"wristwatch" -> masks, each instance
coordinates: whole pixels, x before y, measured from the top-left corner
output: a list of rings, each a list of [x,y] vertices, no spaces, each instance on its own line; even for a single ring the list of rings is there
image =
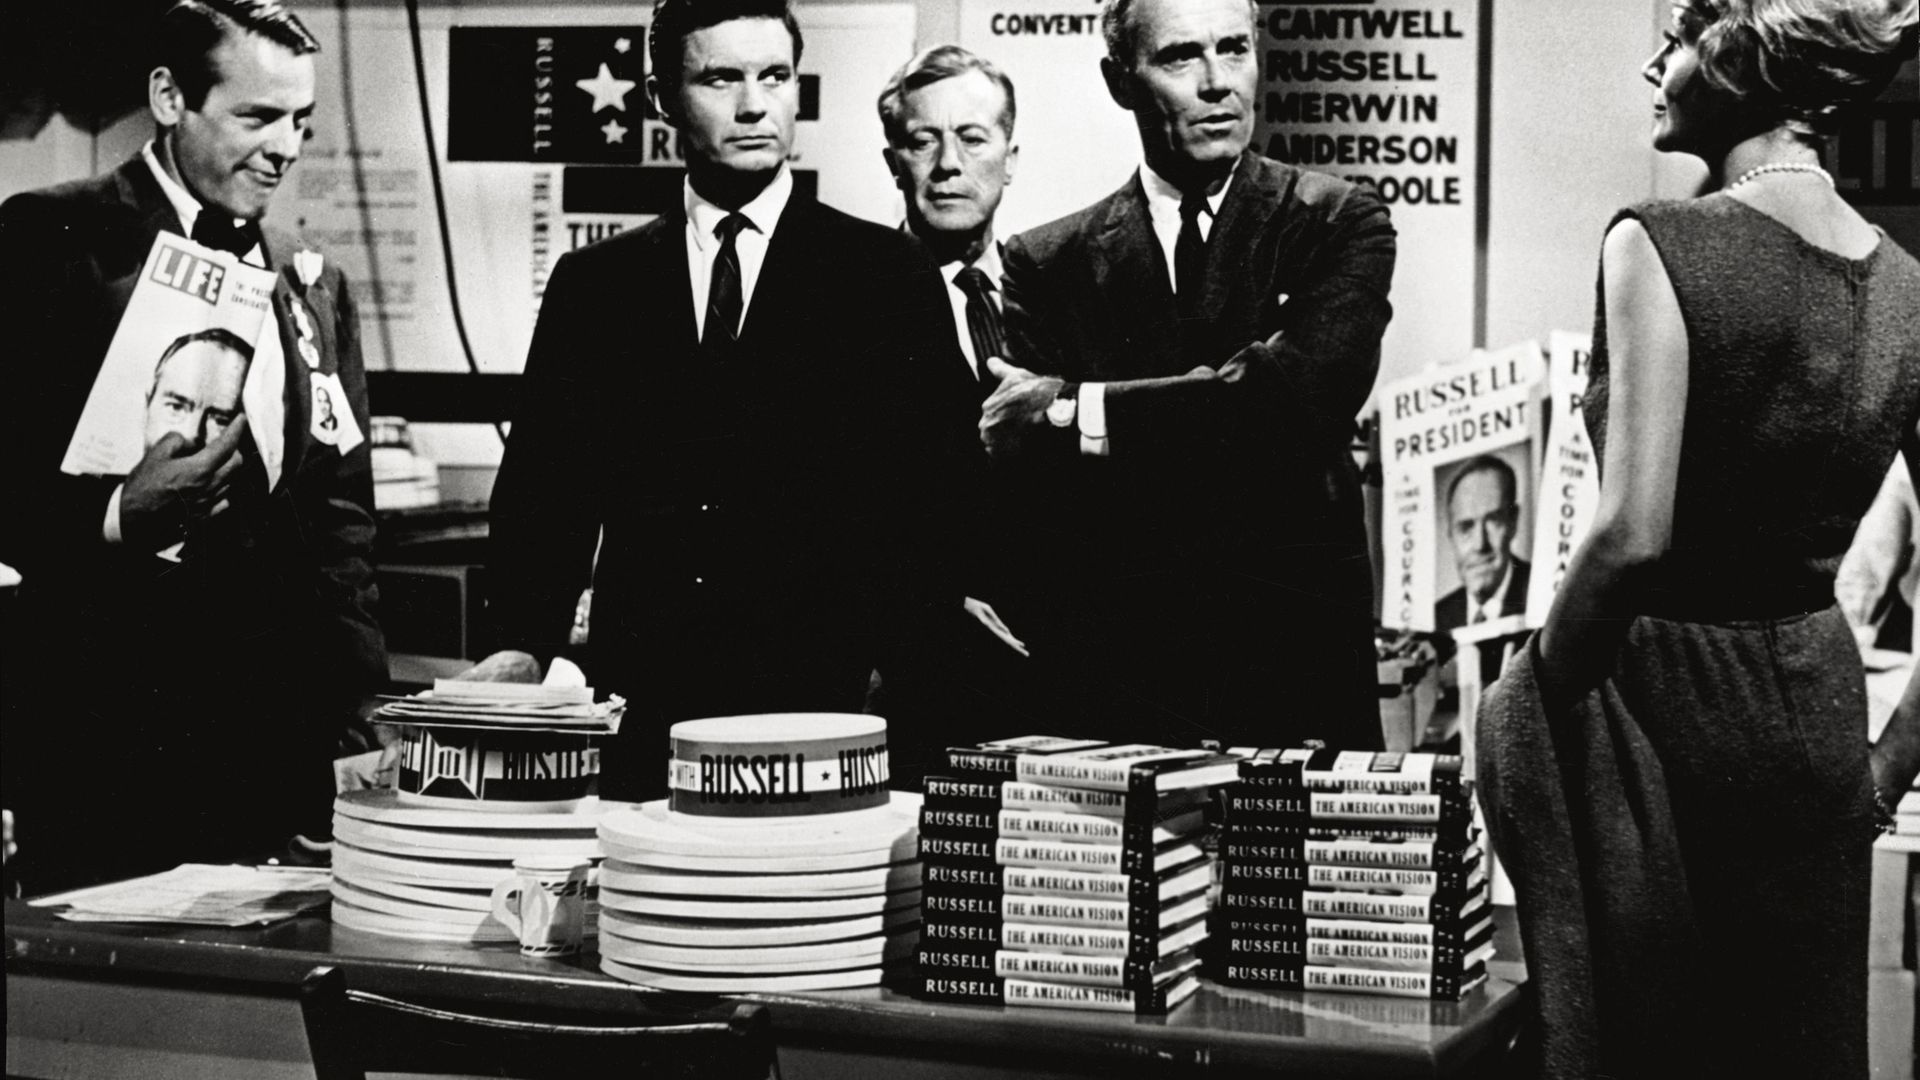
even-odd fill
[[[1046,416],[1050,424],[1056,427],[1065,428],[1074,426],[1077,418],[1079,387],[1077,383],[1063,383],[1055,397],[1046,410]]]

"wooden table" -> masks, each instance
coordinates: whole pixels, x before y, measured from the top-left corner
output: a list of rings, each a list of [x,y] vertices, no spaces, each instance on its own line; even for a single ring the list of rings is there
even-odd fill
[[[475,1011],[510,1012],[516,1004],[590,1012],[611,1021],[641,1011],[652,993],[603,976],[591,955],[560,961],[524,960],[513,947],[418,944],[357,932],[312,915],[261,929],[229,930],[68,923],[11,899],[6,904],[7,1074],[25,1077],[311,1077],[294,988],[311,968],[326,963],[344,968],[349,986],[402,997],[443,999]],[[1104,1076],[1472,1077],[1484,1075],[1518,1031],[1524,1004],[1510,910],[1502,908],[1498,975],[1459,1004],[1320,993],[1245,990],[1208,984],[1168,1017],[1141,1018],[1080,1011],[1014,1009],[929,1003],[886,989],[753,996],[770,1005],[785,1077],[1073,1077]]]

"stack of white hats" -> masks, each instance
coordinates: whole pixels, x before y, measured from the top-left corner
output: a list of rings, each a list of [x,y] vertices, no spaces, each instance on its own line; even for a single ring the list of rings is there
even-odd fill
[[[598,771],[598,753],[591,740],[617,731],[622,702],[593,703],[591,689],[442,681],[434,690],[386,705],[374,719],[397,729],[401,752],[394,788],[344,793],[335,800],[332,919],[337,925],[365,932],[423,940],[510,943],[516,936],[492,915],[491,890],[514,875],[513,860],[533,856],[563,856],[598,861],[596,826],[604,815],[629,804],[602,803],[589,793]],[[587,934],[593,934],[597,908],[589,891]]]
[[[887,791],[886,723],[876,716],[808,713],[701,719],[673,725],[669,799],[608,813],[600,819],[600,952],[604,972],[658,989],[721,993],[821,989],[876,985],[886,973],[909,960],[918,936],[920,869],[916,856],[919,796]]]

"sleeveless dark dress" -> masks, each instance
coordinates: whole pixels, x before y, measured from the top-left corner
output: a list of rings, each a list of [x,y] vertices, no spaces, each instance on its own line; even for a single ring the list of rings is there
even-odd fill
[[[1672,884],[1687,900],[1674,966],[1699,991],[1653,1032],[1608,1024],[1608,999],[1600,997],[1602,1058],[1616,1075],[1754,1075],[1864,1078],[1871,815],[1863,673],[1852,636],[1833,602],[1832,573],[1920,409],[1920,264],[1884,236],[1870,256],[1855,261],[1814,246],[1772,218],[1724,194],[1643,205],[1621,212],[1643,223],[1674,285],[1689,342],[1689,388],[1670,551],[1657,566],[1648,604],[1631,628],[1609,680],[1660,762],[1685,881]],[[1601,296],[1585,414],[1598,453],[1604,456],[1609,410],[1605,299]],[[1593,953],[1634,949],[1635,929],[1596,925]]]

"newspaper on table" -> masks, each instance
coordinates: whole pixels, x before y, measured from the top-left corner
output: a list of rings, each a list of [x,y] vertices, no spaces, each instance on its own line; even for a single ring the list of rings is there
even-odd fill
[[[1477,350],[1466,360],[1432,367],[1384,386],[1380,395],[1383,480],[1382,536],[1385,559],[1382,623],[1391,628],[1448,634],[1479,615],[1518,631],[1524,624],[1536,507],[1531,507],[1542,431],[1541,395],[1547,367],[1536,342],[1528,341],[1497,351]]]
[[[168,430],[178,430],[184,416],[194,427],[189,443],[210,439],[243,410],[240,395],[262,327],[276,327],[270,313],[275,277],[271,271],[242,263],[230,253],[209,249],[173,233],[162,232],[149,251],[66,450],[60,469],[70,475],[125,476]]]
[[[1539,508],[1532,557],[1536,571],[1531,576],[1527,610],[1528,626],[1543,626],[1555,595],[1574,554],[1590,531],[1599,503],[1599,462],[1587,429],[1582,407],[1588,383],[1591,346],[1590,334],[1555,331],[1549,336],[1549,412],[1538,499]]]
[[[61,908],[54,914],[69,921],[88,922],[162,923],[239,927],[280,921],[331,901],[331,871],[325,867],[299,867],[184,864],[166,872],[30,900],[35,907]]]

